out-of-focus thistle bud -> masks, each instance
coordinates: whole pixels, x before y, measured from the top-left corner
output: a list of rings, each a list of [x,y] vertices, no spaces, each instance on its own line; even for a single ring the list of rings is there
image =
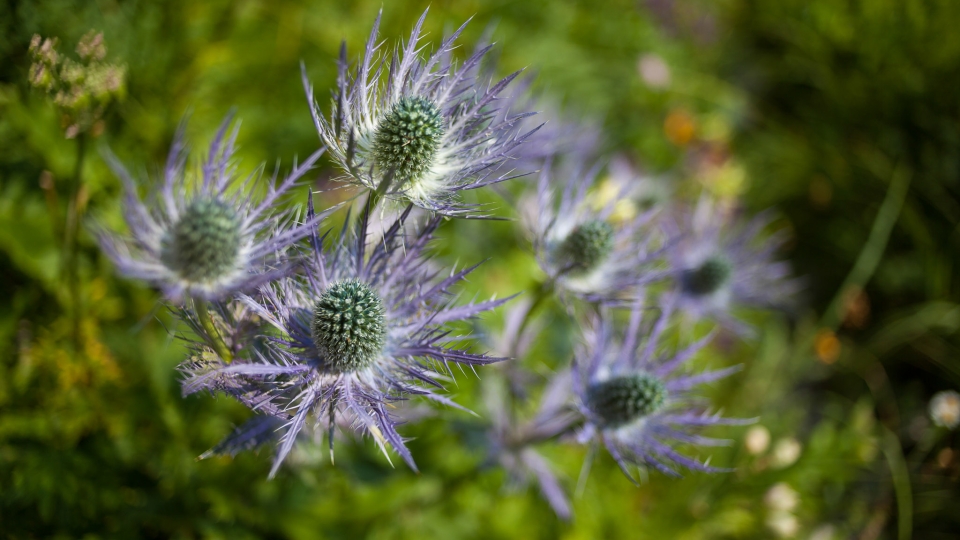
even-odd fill
[[[29,72],[29,81],[31,85],[45,92],[60,114],[66,137],[73,139],[84,132],[96,137],[103,129],[102,119],[109,105],[125,97],[125,66],[104,62],[106,47],[102,33],[91,30],[81,38],[76,48],[79,62],[58,53],[56,49],[58,42],[55,38],[43,38],[37,34],[33,36],[29,50],[32,62]]]
[[[558,258],[562,258],[568,269],[576,274],[582,274],[594,269],[598,264],[604,261],[613,250],[614,246],[614,230],[610,224],[601,220],[591,220],[577,226],[573,230],[559,246]]]
[[[631,422],[661,409],[665,402],[667,392],[663,382],[653,375],[644,373],[617,377],[590,385],[587,389],[587,406],[608,426],[617,427]]]

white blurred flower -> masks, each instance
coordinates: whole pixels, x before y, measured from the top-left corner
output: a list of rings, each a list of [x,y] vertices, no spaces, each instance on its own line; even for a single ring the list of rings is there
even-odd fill
[[[758,455],[764,452],[769,447],[770,439],[770,433],[768,429],[761,425],[751,427],[747,432],[744,442],[745,449],[752,455]]]
[[[832,525],[826,524],[828,525],[823,525],[814,530],[810,535],[809,540],[833,540],[835,533],[835,529]]]
[[[793,464],[799,459],[802,449],[801,443],[794,438],[790,437],[777,441],[773,449],[772,464],[775,468],[784,468]]]
[[[799,494],[786,483],[780,482],[771,487],[764,496],[764,502],[768,508],[774,511],[783,511],[788,512],[794,510],[797,506],[799,502]]]
[[[776,511],[770,514],[766,520],[766,524],[769,529],[780,537],[785,538],[792,538],[798,533],[800,526],[798,519],[793,515],[788,512]]]
[[[960,424],[960,394],[952,390],[937,392],[929,402],[929,413],[933,421],[936,426],[945,427],[952,430]]]
[[[670,69],[661,56],[652,53],[648,53],[641,56],[638,63],[638,70],[641,78],[649,87],[659,90],[664,90],[670,87],[672,77]]]

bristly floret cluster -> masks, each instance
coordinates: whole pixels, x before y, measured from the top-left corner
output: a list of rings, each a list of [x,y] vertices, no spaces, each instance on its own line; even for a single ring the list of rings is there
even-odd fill
[[[343,46],[331,115],[321,114],[304,75],[313,120],[325,150],[366,199],[356,214],[348,211],[341,232],[320,234],[320,221],[338,207],[316,212],[310,195],[303,216],[279,208],[282,196],[303,178],[324,150],[314,153],[279,184],[268,182],[265,196],[256,197],[258,173],[239,183],[233,160],[235,131],[228,137],[225,121],[195,178],[186,170],[182,130],[175,139],[159,190],[144,203],[130,174],[110,155],[108,159],[125,185],[124,211],[132,239],[100,231],[101,246],[123,273],[159,286],[188,330],[191,357],[181,365],[184,395],[203,391],[231,396],[257,414],[201,457],[232,454],[273,442],[279,445],[269,476],[275,475],[304,433],[326,434],[332,458],[335,430],[371,436],[388,458],[393,451],[417,469],[398,427],[413,397],[461,409],[445,392],[455,364],[472,368],[511,357],[484,383],[488,461],[505,467],[516,486],[535,481],[557,514],[568,519],[574,510],[557,470],[535,447],[550,442],[572,442],[605,448],[631,480],[651,469],[676,477],[682,470],[723,471],[693,457],[693,447],[725,443],[697,432],[702,428],[746,423],[715,414],[699,388],[736,372],[738,366],[698,372],[714,332],[702,333],[708,324],[747,335],[740,310],[786,306],[798,288],[785,263],[773,259],[781,239],[763,233],[770,221],[760,217],[742,225],[707,198],[691,214],[669,200],[673,189],[638,171],[621,155],[608,161],[598,156],[595,132],[561,121],[542,131],[531,121],[527,96],[504,93],[516,73],[492,85],[480,63],[491,47],[482,44],[458,66],[452,57],[462,26],[426,56],[421,41],[425,12],[400,50],[381,55],[377,18],[358,66],[351,71]],[[463,200],[463,192],[539,171],[539,181],[517,199],[541,278],[511,309],[490,355],[475,352],[473,337],[454,334],[458,325],[507,301],[456,302],[455,288],[478,266],[446,271],[428,255],[437,229],[447,217],[484,217],[487,210]],[[556,298],[575,325],[575,356],[529,370],[528,353],[541,334],[561,339],[538,314]],[[585,482],[594,452],[590,452],[580,476]],[[702,324],[683,326],[678,322],[692,318]]]
[[[345,44],[341,47],[338,81],[329,118],[323,115],[313,98],[312,88],[304,75],[304,84],[310,99],[313,118],[321,140],[344,173],[344,180],[375,190],[386,180],[388,195],[433,212],[451,216],[476,217],[483,215],[483,209],[462,200],[461,193],[515,177],[501,166],[509,160],[516,159],[518,147],[537,130],[536,126],[521,129],[523,120],[534,113],[511,111],[504,92],[519,71],[491,85],[481,74],[481,63],[493,45],[480,47],[459,66],[453,63],[452,53],[466,23],[441,42],[436,51],[424,57],[421,42],[426,10],[420,18],[407,42],[396,51],[381,54],[382,43],[378,41],[379,15],[374,25],[359,64],[355,70],[350,69]]]

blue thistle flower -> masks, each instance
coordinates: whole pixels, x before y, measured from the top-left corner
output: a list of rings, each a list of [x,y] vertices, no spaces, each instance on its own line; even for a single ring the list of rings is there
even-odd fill
[[[248,291],[287,272],[289,267],[281,258],[289,247],[311,233],[325,214],[315,215],[301,224],[294,224],[294,214],[289,211],[274,215],[278,201],[303,178],[321,155],[322,149],[310,156],[277,185],[275,177],[268,183],[265,196],[257,198],[252,187],[260,178],[258,173],[239,181],[233,157],[238,126],[227,136],[227,130],[232,118],[228,116],[221,125],[200,168],[198,181],[185,169],[186,149],[183,140],[184,125],[180,126],[170,151],[159,188],[143,200],[138,193],[138,184],[114,155],[106,151],[105,158],[124,185],[123,211],[131,236],[123,237],[101,229],[96,230],[101,247],[123,275],[148,282],[160,288],[168,299],[178,302],[185,296],[209,300],[222,300],[239,291]]]
[[[523,206],[524,220],[533,237],[534,249],[541,267],[558,290],[593,302],[617,303],[636,299],[645,285],[667,276],[660,259],[664,249],[654,219],[655,211],[641,212],[631,205],[628,211],[623,211],[622,200],[617,192],[606,194],[600,193],[597,168],[585,169],[581,161],[575,160],[564,168],[554,167],[549,162],[541,171],[536,199]],[[561,176],[559,183],[553,178],[558,172]]]
[[[425,58],[421,58],[421,29],[428,11],[424,11],[406,44],[392,54],[379,57],[381,43],[377,43],[380,15],[375,22],[359,66],[354,73],[349,69],[345,43],[340,50],[338,85],[330,118],[321,115],[305,73],[304,82],[315,124],[322,142],[346,175],[345,180],[375,190],[386,180],[389,186],[387,193],[393,198],[404,199],[419,207],[448,216],[477,217],[478,207],[460,201],[460,191],[475,189],[512,178],[509,174],[497,172],[500,165],[512,157],[519,145],[537,129],[520,132],[520,122],[534,113],[504,114],[498,103],[504,90],[520,72],[514,73],[490,86],[480,74],[480,63],[493,46],[480,47],[458,67],[453,64],[451,52],[466,23],[442,41],[438,49]]]
[[[388,446],[397,451],[411,468],[417,468],[397,429],[400,419],[390,411],[395,401],[417,396],[465,410],[441,393],[450,362],[474,367],[502,359],[459,349],[447,325],[497,307],[508,299],[454,305],[449,290],[477,267],[473,266],[438,279],[438,272],[431,269],[424,252],[442,218],[434,217],[409,238],[404,235],[405,222],[413,207],[409,206],[381,236],[368,238],[367,229],[372,206],[369,201],[357,224],[323,246],[328,237],[312,236],[313,253],[305,256],[303,275],[289,276],[261,289],[259,297],[241,296],[240,301],[267,324],[263,332],[266,346],[237,357],[230,366],[221,362],[189,363],[181,368],[187,376],[183,384],[185,394],[202,390],[225,391],[258,410],[284,421],[280,445],[270,476],[274,475],[308,422],[327,425],[332,455],[333,427],[347,420],[361,433],[371,434],[389,460]],[[312,198],[308,204],[308,221],[314,218]]]
[[[678,476],[677,467],[706,472],[721,472],[729,470],[712,467],[682,454],[673,447],[675,443],[708,446],[727,445],[729,441],[696,435],[693,430],[701,426],[746,424],[753,420],[732,419],[704,413],[694,393],[695,386],[723,378],[738,370],[739,366],[691,374],[680,373],[679,369],[712,338],[711,334],[680,350],[670,353],[663,350],[664,333],[672,311],[669,304],[652,324],[644,323],[643,308],[638,306],[633,308],[628,326],[621,336],[616,335],[608,318],[595,317],[584,331],[584,344],[579,348],[573,370],[573,386],[585,421],[577,438],[584,443],[594,439],[602,442],[627,476],[633,480],[629,465],[652,468],[671,476]]]
[[[709,317],[742,335],[751,335],[752,329],[733,315],[732,311],[738,307],[769,308],[785,308],[790,306],[800,288],[800,281],[792,277],[788,263],[774,260],[773,256],[786,240],[782,233],[762,237],[761,232],[770,222],[770,214],[762,214],[746,222],[738,222],[736,215],[709,199],[702,198],[693,211],[679,216],[674,223],[668,224],[679,239],[671,245],[668,256],[675,279],[673,294],[680,309],[697,319]]]

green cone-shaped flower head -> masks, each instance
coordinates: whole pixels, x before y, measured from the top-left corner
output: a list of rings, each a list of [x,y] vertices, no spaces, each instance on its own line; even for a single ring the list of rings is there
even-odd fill
[[[416,96],[403,97],[391,108],[380,122],[374,135],[373,152],[377,164],[384,172],[393,171],[398,185],[415,182],[421,178],[434,162],[444,133],[443,117],[438,107],[427,98]]]
[[[187,206],[161,243],[161,258],[166,266],[177,273],[184,280],[192,282],[212,282],[231,274],[236,268],[241,246],[241,221],[236,211],[220,200],[209,198],[200,198],[193,201]]]
[[[336,372],[353,372],[370,366],[383,350],[386,334],[383,303],[379,295],[365,283],[357,280],[348,280],[335,283],[323,291],[315,305],[312,323],[312,338],[326,367]]]
[[[703,296],[711,294],[721,289],[728,281],[731,276],[732,266],[724,257],[714,256],[707,259],[697,267],[685,271],[681,279],[684,289],[690,294]]]
[[[591,385],[586,392],[587,407],[601,418],[605,425],[614,427],[626,424],[657,411],[664,405],[667,393],[664,383],[658,378],[648,374],[635,374],[633,375],[616,377]]]
[[[563,241],[558,248],[558,254],[561,265],[573,274],[589,272],[603,262],[610,254],[614,247],[614,232],[612,227],[608,222],[601,220],[591,220],[577,226]]]

